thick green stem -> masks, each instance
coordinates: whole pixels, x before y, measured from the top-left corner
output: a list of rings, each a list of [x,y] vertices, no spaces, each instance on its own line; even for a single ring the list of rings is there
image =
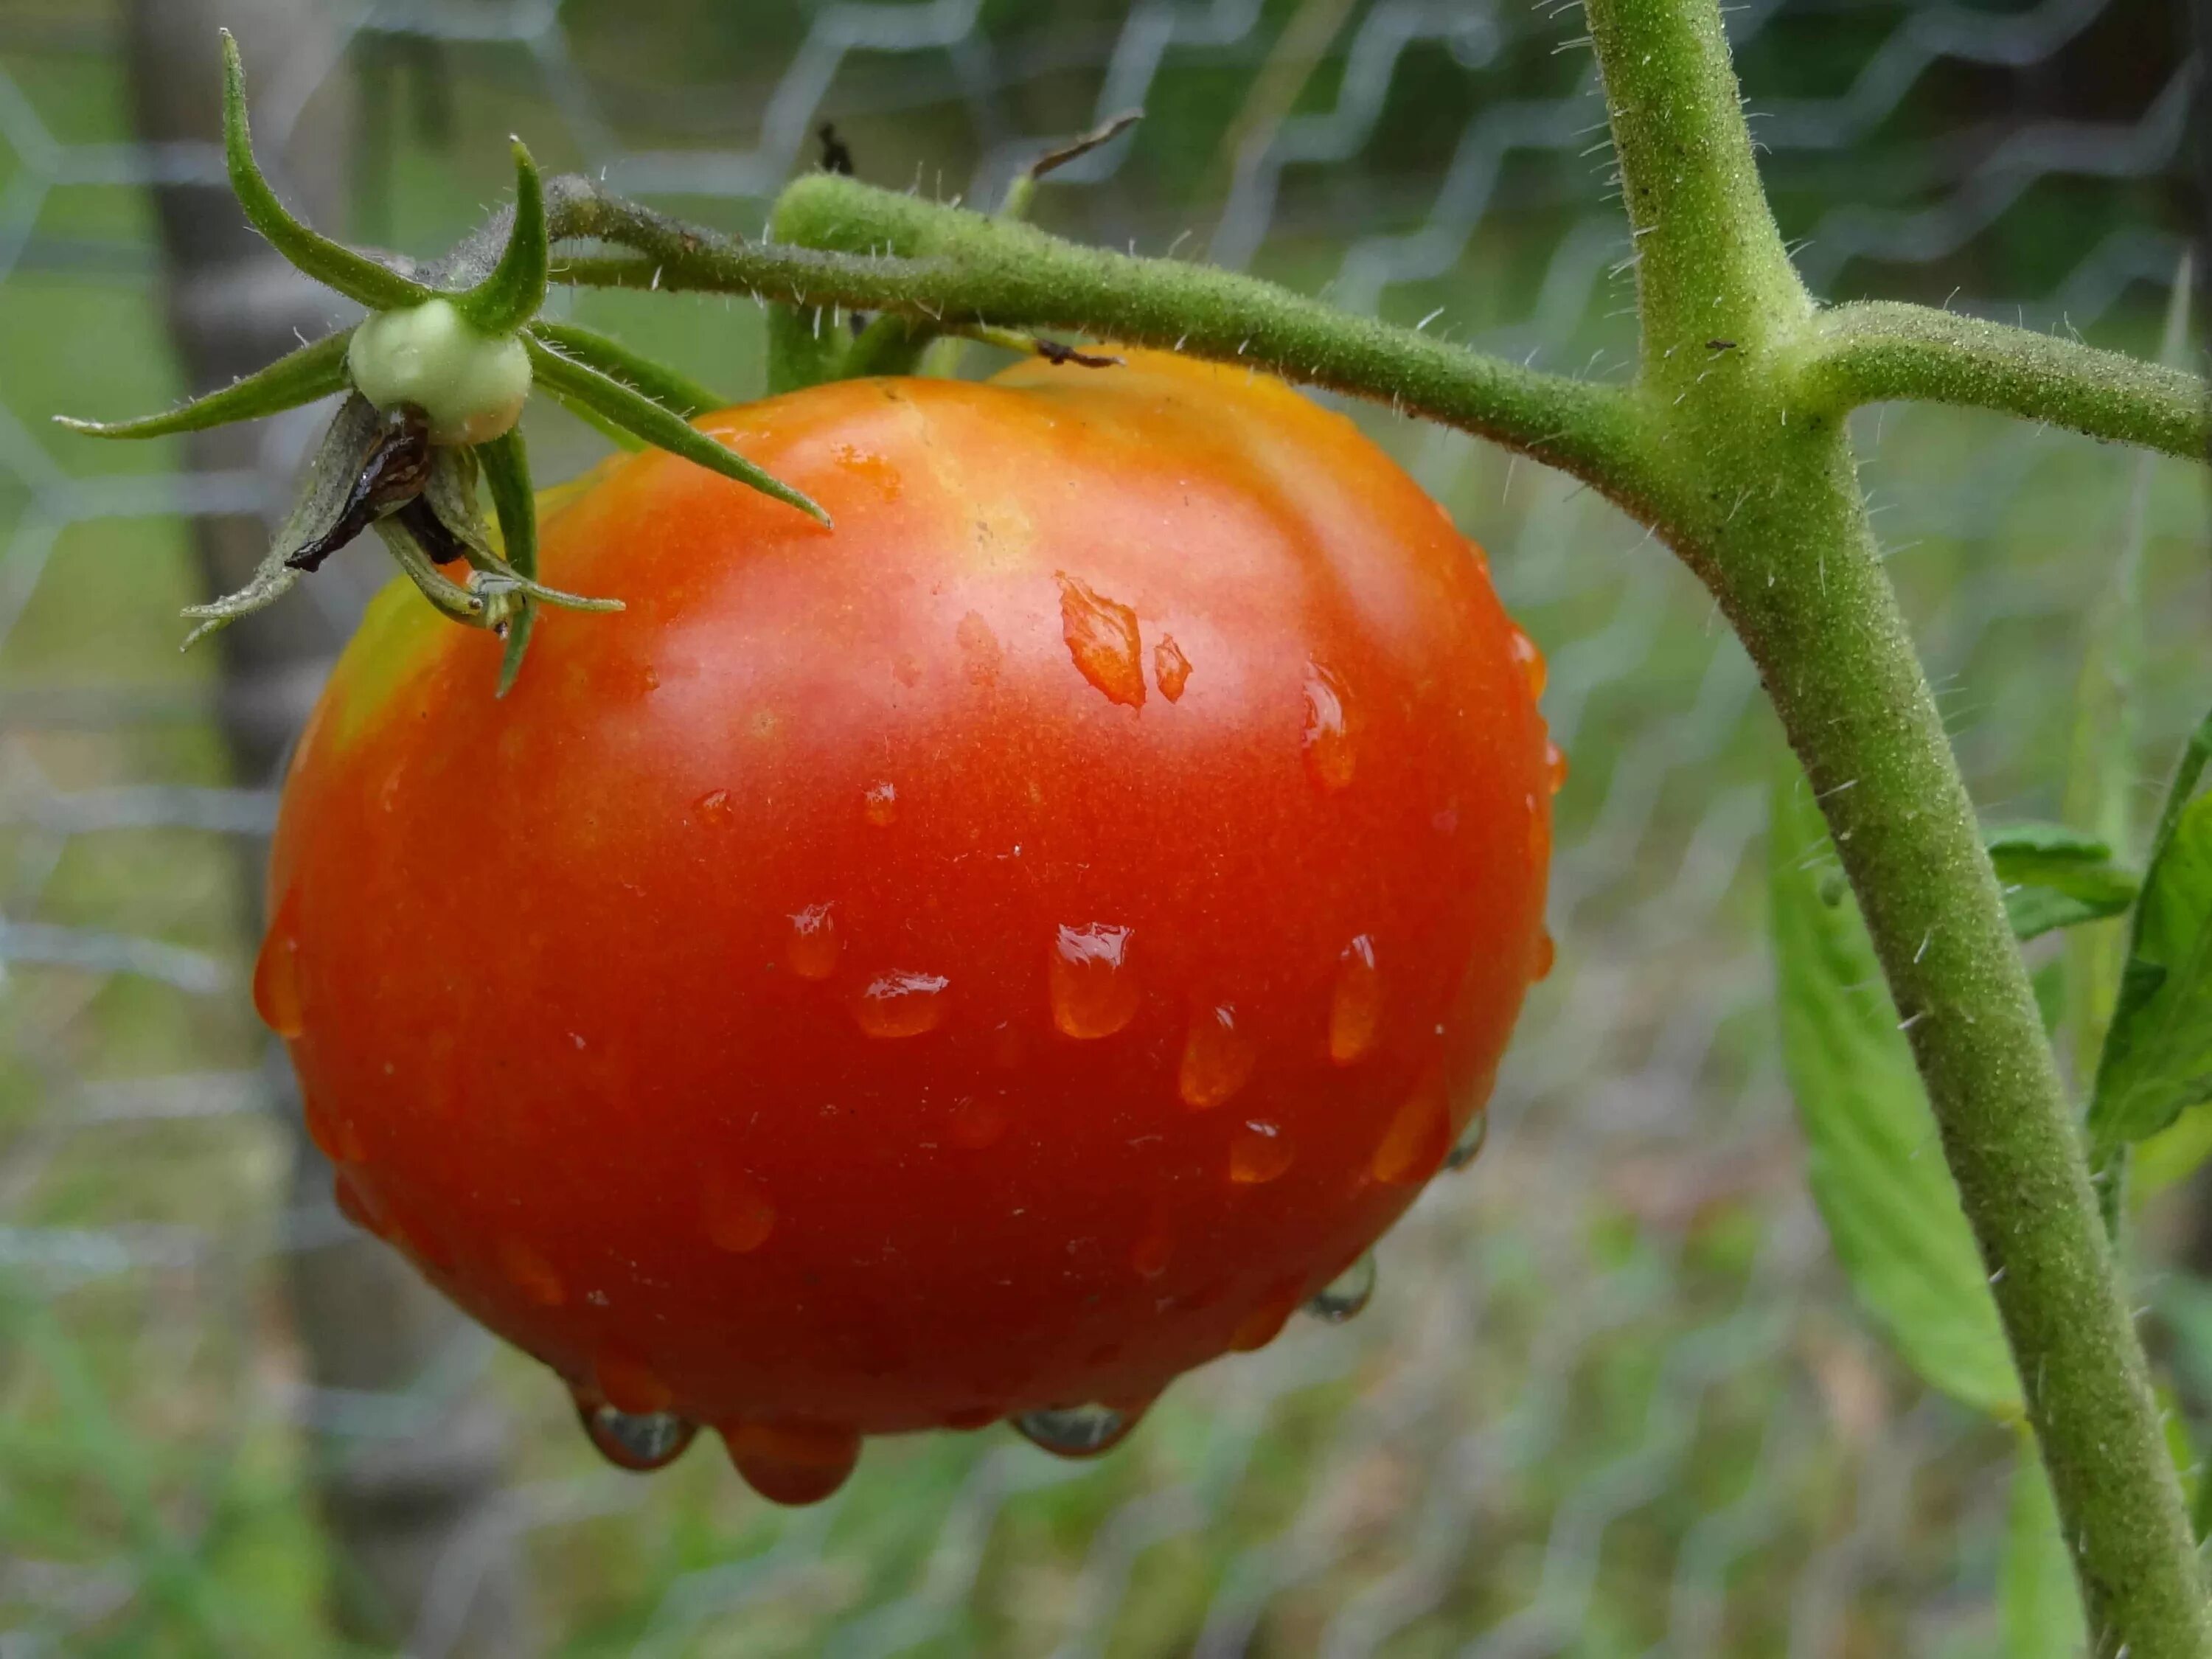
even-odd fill
[[[1673,495],[1656,514],[1660,530],[1714,591],[1754,660],[1828,819],[1924,1079],[1948,1160],[1986,1263],[2065,1527],[2100,1658],[2204,1659],[2212,1638],[2188,1520],[2073,1119],[1968,797],[1869,526],[1843,423],[1850,403],[1904,390],[2062,411],[2060,418],[2142,440],[2183,441],[2189,435],[2150,371],[2112,380],[2094,397],[2068,398],[2087,377],[2038,379],[2027,337],[1908,326],[1894,307],[1818,317],[1788,264],[1756,175],[1716,0],[1587,0],[1638,247],[1644,395]]]

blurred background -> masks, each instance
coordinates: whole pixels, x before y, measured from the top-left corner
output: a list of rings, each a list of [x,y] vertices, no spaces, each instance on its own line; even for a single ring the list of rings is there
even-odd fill
[[[1601,501],[1537,467],[1370,410],[1360,417],[1491,550],[1498,585],[1552,658],[1547,714],[1571,759],[1550,915],[1560,949],[1502,1079],[1482,1158],[1434,1187],[1385,1245],[1374,1305],[1188,1377],[1115,1456],[1059,1463],[1004,1431],[878,1443],[832,1502],[791,1513],[754,1499],[708,1443],[650,1480],[599,1465],[552,1377],[455,1318],[338,1214],[246,994],[283,748],[382,561],[344,555],[270,615],[185,658],[178,612],[257,558],[317,416],[131,449],[70,438],[47,416],[134,415],[222,382],[342,316],[246,234],[220,181],[215,27],[241,34],[263,155],[289,199],[334,233],[424,255],[459,236],[509,187],[505,135],[684,215],[750,233],[831,120],[867,179],[987,204],[1040,149],[1139,104],[1142,125],[1046,185],[1036,216],[1082,239],[1222,262],[1547,367],[1619,376],[1632,340],[1626,240],[1577,9],[1516,0],[0,0],[0,1656],[42,1655],[1993,1655],[2008,1437],[1910,1382],[1850,1305],[1808,1201],[1769,1006],[1759,847],[1777,739],[1748,665],[1691,579]],[[1778,213],[1817,293],[1918,298],[2152,353],[2185,258],[2192,78],[2177,10],[2158,0],[1752,0],[1729,19]],[[1879,526],[1984,811],[2056,817],[2079,728],[2152,788],[2204,698],[2205,507],[2192,470],[1970,413],[1869,410],[1861,436]],[[759,386],[761,317],[749,304],[592,295],[575,312],[742,397]],[[2132,716],[2077,725],[2084,622],[2132,560],[2147,598]],[[2154,1288],[2207,1253],[2186,1193],[2150,1232]],[[532,407],[541,480],[587,464],[599,441]]]

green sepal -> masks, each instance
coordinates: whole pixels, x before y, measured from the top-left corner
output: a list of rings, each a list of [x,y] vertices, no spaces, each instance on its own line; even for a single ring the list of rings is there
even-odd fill
[[[348,384],[345,364],[352,332],[350,328],[301,348],[225,387],[158,415],[112,422],[93,422],[64,416],[54,416],[57,422],[77,433],[107,438],[144,439],[198,431],[285,411],[344,390]]]
[[[473,580],[465,586],[446,576],[422,544],[410,526],[398,515],[380,520],[374,527],[401,568],[436,609],[451,618],[470,626],[493,628],[504,619],[477,589]]]
[[[242,64],[234,39],[227,29],[222,34],[224,58],[223,118],[226,156],[231,185],[251,224],[291,264],[309,276],[371,310],[393,310],[414,306],[433,297],[433,290],[316,232],[289,215],[258,168],[252,150]]]
[[[825,510],[803,493],[781,482],[745,458],[690,425],[680,416],[631,386],[558,351],[531,332],[523,335],[539,384],[566,400],[579,404],[651,444],[794,507],[827,526],[830,522]]]
[[[494,269],[476,286],[451,296],[453,304],[472,326],[490,337],[514,333],[535,317],[545,297],[550,266],[550,239],[541,177],[526,147],[517,138],[513,148],[517,175],[514,216],[507,243]]]
[[[501,547],[509,565],[522,576],[535,578],[537,568],[537,515],[526,447],[518,430],[478,447],[477,454],[500,528]],[[525,603],[509,625],[495,694],[502,698],[516,681],[535,628],[536,607]]]
[[[306,573],[289,562],[295,551],[325,536],[344,514],[362,468],[385,436],[386,418],[357,393],[346,400],[328,428],[307,473],[307,482],[258,566],[244,587],[209,603],[185,607],[182,615],[201,621],[183,642],[184,650],[245,616],[265,608],[286,593]]]
[[[731,406],[735,401],[635,352],[612,337],[575,324],[539,319],[529,325],[528,332],[560,354],[628,386],[685,419]]]

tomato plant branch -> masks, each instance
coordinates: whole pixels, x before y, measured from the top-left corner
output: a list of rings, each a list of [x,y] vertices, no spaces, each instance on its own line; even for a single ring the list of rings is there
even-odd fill
[[[1668,487],[1654,523],[1714,592],[1754,660],[1827,818],[1910,1040],[1961,1199],[1984,1258],[2057,1498],[2100,1659],[2203,1659],[2212,1638],[2190,1525],[2077,1132],[1965,786],[1869,525],[1844,416],[1850,401],[1899,392],[1984,402],[2165,447],[2203,445],[2175,409],[2184,393],[2152,370],[2098,376],[2094,364],[2020,331],[1918,322],[1906,307],[1856,307],[1820,318],[1790,268],[1758,179],[1717,0],[1586,0],[1638,250],[1643,393]]]
[[[1400,410],[1443,422],[1545,460],[1618,496],[1637,497],[1644,445],[1626,392],[1479,355],[1412,330],[1352,315],[1260,280],[1212,268],[1082,247],[1019,223],[939,206],[823,173],[795,181],[778,204],[776,242],[748,242],[673,222],[574,178],[556,180],[549,198],[555,236],[611,243],[632,250],[631,257],[577,259],[555,267],[556,282],[750,294],[794,307],[897,311],[947,325],[1058,327],[1252,364],[1293,380],[1388,401]]]
[[[2203,459],[2212,448],[2212,399],[2201,379],[2171,367],[2089,347],[2077,342],[1914,305],[1859,302],[1822,312],[1806,341],[1800,394],[1811,407],[1840,410],[1876,401],[1906,398],[1985,408],[2190,459]]]

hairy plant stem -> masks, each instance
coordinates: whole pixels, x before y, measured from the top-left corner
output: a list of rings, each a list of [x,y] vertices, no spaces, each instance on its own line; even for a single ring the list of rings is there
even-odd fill
[[[2201,459],[2212,422],[2200,383],[2077,344],[1899,306],[1817,308],[1794,275],[1761,193],[1716,0],[1585,0],[1606,89],[1636,249],[1643,343],[1633,387],[1596,386],[1503,363],[1227,272],[1078,247],[1030,229],[819,174],[795,182],[778,206],[775,243],[750,244],[677,223],[576,179],[550,190],[554,235],[629,250],[574,260],[554,275],[572,283],[747,292],[780,305],[792,381],[825,371],[842,321],[814,307],[884,310],[945,324],[1069,328],[1123,342],[1170,345],[1376,398],[1498,441],[1583,477],[1659,532],[1714,592],[1753,658],[1831,823],[1926,1082],[1945,1152],[1989,1267],[2103,1659],[2204,1659],[2212,1638],[2186,1516],[2076,1133],[1962,781],[1868,525],[1844,420],[1856,404],[1902,396],[1986,406]]]

